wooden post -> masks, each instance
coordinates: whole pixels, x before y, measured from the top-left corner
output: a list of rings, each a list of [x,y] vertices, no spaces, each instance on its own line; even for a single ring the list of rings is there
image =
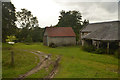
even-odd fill
[[[99,49],[99,41],[97,41],[97,49]]]
[[[11,63],[12,67],[14,64],[14,53],[15,52],[11,51]]]
[[[107,44],[107,52],[109,55],[109,41]]]
[[[84,40],[82,40],[82,46],[84,46]]]
[[[92,45],[96,46],[96,41],[92,40]]]

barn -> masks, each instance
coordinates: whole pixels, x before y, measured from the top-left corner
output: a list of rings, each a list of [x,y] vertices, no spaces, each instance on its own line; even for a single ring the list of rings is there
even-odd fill
[[[80,32],[80,42],[81,42],[83,46],[87,44],[90,45],[94,45],[98,48],[102,47],[103,46],[108,49],[107,50],[108,53],[110,48],[115,48],[116,46],[120,46],[119,43],[120,45],[120,32],[119,34],[120,26],[120,21],[108,21],[110,22],[106,22],[94,23],[90,24],[82,29]]]
[[[72,45],[76,45],[76,36],[72,28],[73,27],[46,27],[45,30],[43,38],[43,44],[47,46],[49,46],[51,44],[55,44],[57,46],[65,46]]]

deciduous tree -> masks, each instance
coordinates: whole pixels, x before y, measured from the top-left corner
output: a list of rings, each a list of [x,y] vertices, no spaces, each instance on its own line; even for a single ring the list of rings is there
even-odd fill
[[[84,20],[83,22],[81,14],[79,11],[74,11],[76,10],[72,11],[67,11],[67,12],[63,10],[60,12],[59,20],[58,25],[57,23],[56,27],[72,27],[74,31],[76,34],[76,39],[78,42],[79,36],[79,32],[82,27],[87,25],[89,22],[88,20]]]
[[[17,19],[16,23],[19,28],[21,28],[19,33],[18,34],[19,41],[24,41],[22,42],[26,41],[26,38],[30,39],[31,38],[32,38],[31,32],[33,31],[35,27],[39,27],[38,21],[36,16],[35,18],[32,13],[31,12],[31,11],[26,10],[28,9],[21,9],[21,11],[18,11],[16,14]],[[32,42],[32,41],[31,40],[31,42]]]
[[[5,42],[5,41],[7,37],[7,36],[14,35],[16,34],[16,30],[17,28],[15,24],[16,19],[15,14],[15,9],[14,5],[10,2],[2,2],[2,41]]]

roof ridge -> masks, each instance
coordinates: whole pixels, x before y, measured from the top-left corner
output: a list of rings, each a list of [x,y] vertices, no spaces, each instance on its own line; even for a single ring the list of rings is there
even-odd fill
[[[90,23],[90,26],[92,24],[96,24],[107,23],[116,22],[120,22],[120,20],[113,20],[115,21],[110,21],[98,22]]]

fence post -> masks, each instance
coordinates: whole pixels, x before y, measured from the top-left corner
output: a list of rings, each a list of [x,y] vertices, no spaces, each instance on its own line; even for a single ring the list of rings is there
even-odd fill
[[[15,52],[11,51],[11,65],[14,66],[14,53]]]

